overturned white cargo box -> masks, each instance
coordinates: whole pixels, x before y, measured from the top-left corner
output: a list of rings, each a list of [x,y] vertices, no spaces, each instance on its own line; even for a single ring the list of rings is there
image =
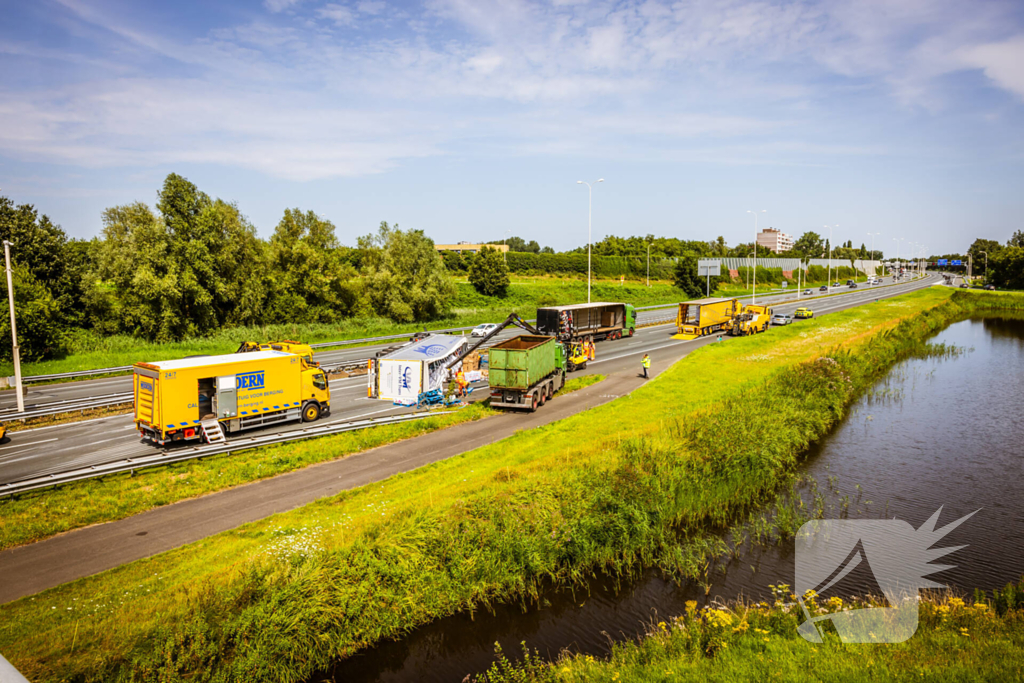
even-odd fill
[[[368,380],[368,397],[384,400],[407,402],[415,402],[421,393],[443,388],[447,376],[446,367],[451,361],[463,355],[467,346],[466,338],[459,336],[431,335],[423,340],[409,344],[397,350],[370,361]]]

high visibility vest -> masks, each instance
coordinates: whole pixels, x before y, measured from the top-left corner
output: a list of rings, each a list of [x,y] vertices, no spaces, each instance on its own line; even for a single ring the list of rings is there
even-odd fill
[[[650,358],[645,356],[642,360],[643,367],[649,369],[651,364],[650,362]]]

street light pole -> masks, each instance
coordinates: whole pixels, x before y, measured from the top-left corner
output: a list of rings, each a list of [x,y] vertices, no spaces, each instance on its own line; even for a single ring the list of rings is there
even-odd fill
[[[870,233],[869,231],[868,235],[871,236],[871,251],[870,256],[872,263],[874,260],[874,250],[873,246],[874,242],[874,236],[883,234],[879,232],[877,233]],[[874,273],[873,271],[873,276],[877,276],[877,269],[873,267]]]
[[[8,288],[11,324],[13,361],[15,372],[15,387],[18,412],[23,414],[25,409],[22,391],[22,383],[19,346],[17,341],[16,322],[12,273],[10,259],[10,242],[4,239],[3,243],[5,255],[6,275]]]
[[[753,210],[748,210],[747,213],[752,213],[755,217],[755,238],[752,245],[753,255],[752,282],[752,286],[753,288],[751,305],[756,305],[756,252],[758,229],[757,231],[758,214],[766,212],[766,210],[755,211]]]
[[[828,272],[827,293],[831,293],[832,284],[831,281],[831,258],[834,247],[833,240],[833,228],[838,227],[838,224],[831,226],[822,226],[829,229],[829,245],[828,268]]]
[[[591,301],[591,241],[592,219],[592,184],[581,180],[577,184],[585,184],[588,188],[588,276],[588,305]],[[593,182],[594,184],[604,182],[603,178]]]

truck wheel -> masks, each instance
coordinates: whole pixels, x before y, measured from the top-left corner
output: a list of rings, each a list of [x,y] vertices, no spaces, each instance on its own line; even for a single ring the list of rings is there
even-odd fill
[[[302,422],[313,422],[319,419],[321,411],[319,405],[315,402],[311,401],[303,407],[302,416]]]
[[[630,328],[629,331],[628,336],[630,337],[634,336],[635,330],[634,328]]]
[[[547,385],[547,396],[549,400],[553,395],[555,391],[553,382],[552,382]]]
[[[538,406],[542,406],[546,403],[547,397],[547,392],[545,387],[542,387],[539,391],[539,395]]]
[[[538,400],[537,393],[533,392],[530,396],[531,396],[531,403],[530,412],[536,412],[538,405]]]

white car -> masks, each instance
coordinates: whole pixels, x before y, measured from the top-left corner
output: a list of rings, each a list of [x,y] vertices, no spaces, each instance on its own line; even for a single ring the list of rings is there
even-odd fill
[[[772,316],[771,321],[771,325],[790,325],[793,321],[793,316],[790,314],[777,313]]]
[[[498,327],[498,325],[493,323],[489,323],[485,324],[482,324],[474,328],[471,332],[471,337],[483,337],[490,333]]]

